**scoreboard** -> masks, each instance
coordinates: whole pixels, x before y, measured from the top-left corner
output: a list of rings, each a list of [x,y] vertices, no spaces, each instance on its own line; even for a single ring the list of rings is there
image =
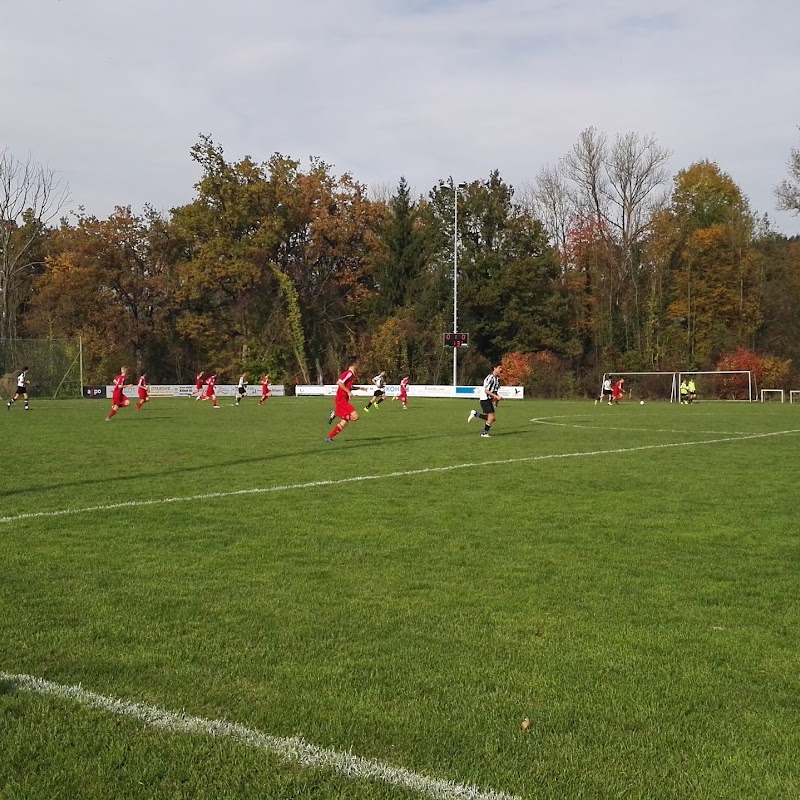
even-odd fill
[[[464,333],[452,332],[452,333],[443,333],[443,346],[456,348],[467,347],[469,346],[469,333]]]

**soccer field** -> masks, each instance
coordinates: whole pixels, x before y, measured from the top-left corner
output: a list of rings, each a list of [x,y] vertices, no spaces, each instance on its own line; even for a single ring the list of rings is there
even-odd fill
[[[132,405],[106,424],[107,405],[90,401],[39,401],[0,415],[5,458],[0,487],[0,797],[5,798],[587,798],[790,798],[800,796],[800,458],[800,406],[773,404],[621,405],[533,401],[502,403],[490,440],[479,438],[482,422],[467,423],[469,400],[412,400],[408,412],[388,401],[326,444],[328,400],[276,397],[260,408],[252,397],[237,408],[156,397],[139,413]]]

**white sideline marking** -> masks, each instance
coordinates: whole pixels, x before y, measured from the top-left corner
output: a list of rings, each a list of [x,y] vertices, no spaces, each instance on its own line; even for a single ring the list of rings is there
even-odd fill
[[[618,454],[672,448],[686,447],[747,440],[800,433],[800,429],[788,430],[711,439],[623,448],[517,457],[508,459],[472,462],[436,467],[432,467],[378,474],[357,476],[333,480],[324,480],[268,487],[215,492],[193,495],[127,501],[94,506],[25,513],[0,517],[0,523],[8,523],[30,519],[48,518],[137,507],[143,507],[182,502],[191,502],[240,496],[265,494],[346,484],[452,471],[472,468],[559,459]]]
[[[545,425],[591,430],[634,432],[670,433],[687,434],[711,434],[731,436],[747,436],[748,432],[735,431],[703,430],[663,429],[606,426],[575,423],[553,422],[549,420],[570,417],[574,419],[583,419],[589,415],[561,415],[549,417],[533,418],[529,422]]]
[[[0,679],[23,691],[44,695],[50,695],[74,701],[84,706],[136,719],[151,727],[178,733],[202,734],[213,737],[224,737],[258,750],[263,750],[304,767],[328,769],[345,777],[377,781],[417,792],[435,800],[519,800],[518,796],[426,776],[373,759],[362,758],[351,753],[315,746],[298,737],[289,738],[272,736],[239,724],[222,720],[206,719],[95,693],[76,686],[62,685],[28,675],[0,672]]]

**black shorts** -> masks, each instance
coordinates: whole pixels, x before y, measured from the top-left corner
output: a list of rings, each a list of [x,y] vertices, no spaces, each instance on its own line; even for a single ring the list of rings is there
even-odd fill
[[[495,406],[493,401],[490,399],[488,400],[480,400],[481,409],[485,414],[495,413]]]
[[[237,387],[238,394],[243,397],[246,393],[246,388],[242,387]]]
[[[611,396],[613,391],[612,389],[605,389],[605,387],[602,391],[602,395],[605,396]]]
[[[384,390],[380,389],[376,389],[373,394],[374,398],[375,397],[383,396],[385,394]]]

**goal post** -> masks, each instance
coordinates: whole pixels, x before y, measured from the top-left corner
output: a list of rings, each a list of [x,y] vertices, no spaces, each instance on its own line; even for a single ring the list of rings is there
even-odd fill
[[[79,398],[82,394],[82,354],[82,340],[78,339],[0,339],[0,378],[3,384],[3,391],[7,391],[10,385],[16,386],[16,377],[24,368],[28,368],[30,384],[30,395],[41,397],[60,397]]]
[[[674,402],[677,398],[677,373],[673,372],[659,371],[614,371],[604,373],[601,380],[601,386],[597,396],[602,398],[602,388],[607,378],[611,379],[612,383],[624,378],[626,384],[625,389],[626,395],[631,399],[665,399],[669,398],[670,402]]]
[[[766,396],[772,394],[776,394],[780,396],[780,402],[784,404],[785,398],[785,394],[783,389],[762,388],[760,394],[760,398],[762,403],[766,402]]]
[[[751,402],[756,402],[758,398],[758,393],[755,376],[751,370],[716,370],[712,371],[682,371],[677,373],[678,386],[684,381],[695,380],[698,398],[703,401],[716,400]]]
[[[789,390],[789,403],[791,404],[795,402],[795,397],[797,397],[800,403],[800,390]]]

